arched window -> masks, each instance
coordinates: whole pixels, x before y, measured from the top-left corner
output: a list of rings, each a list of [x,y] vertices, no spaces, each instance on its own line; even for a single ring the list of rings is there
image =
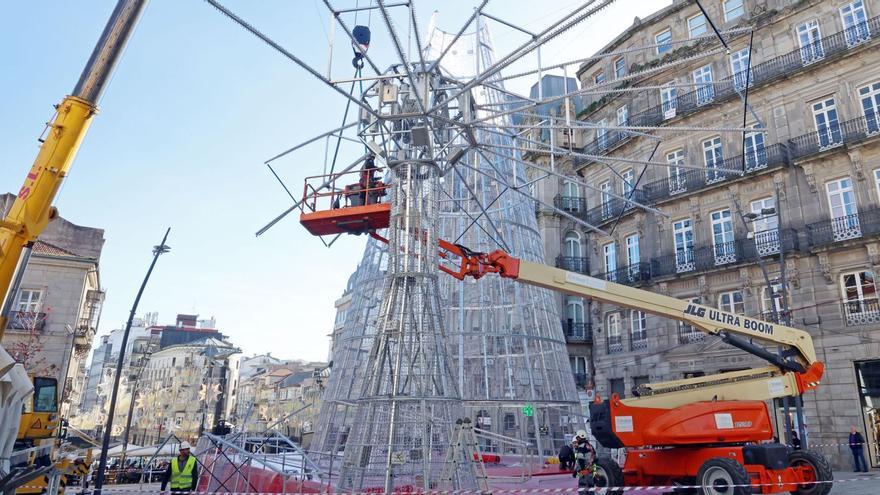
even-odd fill
[[[570,231],[565,235],[563,249],[563,256],[571,258],[582,258],[582,250],[581,237],[579,233],[575,231]]]
[[[580,198],[580,192],[577,184],[574,182],[566,180],[563,185],[563,196],[570,198]]]
[[[582,324],[585,320],[585,316],[583,299],[578,297],[568,296],[566,299],[566,316],[568,321],[575,324]]]

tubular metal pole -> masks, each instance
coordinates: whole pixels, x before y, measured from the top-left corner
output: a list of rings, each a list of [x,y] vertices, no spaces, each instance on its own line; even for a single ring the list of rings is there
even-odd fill
[[[119,0],[98,41],[73,91],[72,95],[94,104],[98,102],[116,65],[121,57],[124,48],[149,0]]]
[[[117,398],[125,356],[125,350],[135,314],[141,298],[150,277],[160,255],[166,253],[170,249],[165,243],[170,232],[168,227],[160,245],[153,247],[153,258],[135,299],[125,328],[120,346],[111,398],[108,411],[108,415],[103,434],[103,439],[94,491],[95,495],[101,495],[104,482],[110,439],[111,441],[112,430]]]

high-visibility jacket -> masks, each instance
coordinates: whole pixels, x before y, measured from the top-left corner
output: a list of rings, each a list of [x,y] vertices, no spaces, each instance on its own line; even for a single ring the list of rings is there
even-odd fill
[[[182,471],[180,468],[179,463],[179,459],[175,458],[171,460],[171,472],[170,487],[172,491],[179,490],[191,490],[193,482],[193,473],[196,462],[195,456],[189,455]]]

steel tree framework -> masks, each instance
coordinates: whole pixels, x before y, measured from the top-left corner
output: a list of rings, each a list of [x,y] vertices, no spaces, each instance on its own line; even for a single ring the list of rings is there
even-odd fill
[[[214,0],[207,2],[340,94],[356,107],[358,118],[301,143],[267,160],[267,166],[283,156],[323,138],[352,139],[363,143],[367,152],[338,172],[354,171],[370,153],[390,169],[392,217],[387,251],[372,241],[351,288],[350,317],[335,342],[333,368],[315,447],[330,454],[330,463],[339,462],[339,484],[347,489],[472,488],[478,477],[462,468],[449,487],[441,485],[439,463],[445,458],[451,426],[462,414],[472,416],[485,433],[514,416],[515,426],[539,454],[551,453],[578,416],[572,409],[577,400],[553,297],[540,289],[518,287],[507,281],[456,282],[436,276],[436,235],[482,251],[501,247],[521,258],[542,261],[544,256],[533,211],[537,204],[600,234],[605,231],[534,197],[528,187],[537,181],[564,176],[552,166],[557,157],[589,158],[606,167],[617,161],[664,168],[670,164],[649,158],[599,156],[534,138],[536,129],[574,133],[599,125],[571,120],[571,98],[657,88],[621,85],[673,66],[721,53],[722,49],[708,49],[611,80],[546,98],[541,87],[540,48],[609,5],[613,0],[589,0],[535,34],[482,11],[489,0],[484,0],[455,35],[432,29],[424,43],[420,39],[414,1],[338,8],[323,0],[339,30],[356,42],[348,16],[369,10],[380,18],[387,34],[382,41],[398,56],[384,71],[359,43],[355,49],[369,75],[358,71],[355,78],[332,79],[330,62],[325,76]],[[484,17],[527,34],[527,41],[496,60]],[[659,139],[663,131],[747,132],[746,128],[601,126]],[[503,87],[503,80],[538,74],[538,99],[513,94]],[[505,77],[500,72],[536,53],[539,68]],[[559,101],[566,103],[563,115],[539,116],[539,106]],[[550,167],[522,159],[525,150],[536,150],[550,157]],[[631,206],[663,214],[631,198],[605,192],[608,196]],[[303,204],[293,195],[294,204],[257,233],[263,233]],[[538,413],[528,419],[515,415],[518,407],[532,403]],[[616,52],[551,66],[557,68],[603,57],[617,57]],[[366,83],[363,91],[345,93],[343,86]],[[707,169],[702,164],[678,163],[676,168]],[[567,176],[566,180],[595,191],[595,186]],[[499,448],[484,434],[484,450]],[[723,35],[738,35],[741,30],[715,33],[725,46]],[[526,124],[512,123],[514,114],[526,118]],[[403,33],[394,25],[402,21],[409,26]],[[654,50],[654,44],[626,50]],[[539,175],[530,183],[526,169]],[[743,171],[714,168],[718,172],[738,173]],[[697,38],[672,44],[701,42]],[[314,185],[318,191],[331,184]]]

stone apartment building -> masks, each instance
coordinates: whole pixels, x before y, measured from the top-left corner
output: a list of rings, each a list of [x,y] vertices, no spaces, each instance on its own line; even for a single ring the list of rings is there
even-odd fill
[[[215,422],[215,415],[218,411],[226,419],[231,418],[236,400],[241,351],[229,342],[216,337],[205,337],[200,339],[164,347],[151,353],[139,377],[138,390],[135,400],[132,433],[133,442],[142,445],[155,444],[172,433],[182,440],[194,442],[202,431],[210,431]]]
[[[575,132],[556,131],[556,144],[581,154],[573,160],[556,158],[555,167],[596,188],[590,190],[566,180],[544,180],[535,184],[535,192],[544,201],[611,234],[601,235],[539,205],[537,213],[545,238],[548,262],[606,279],[772,321],[777,319],[810,332],[827,369],[821,389],[802,398],[810,444],[839,444],[821,448],[838,467],[849,462],[845,442],[851,424],[868,434],[872,466],[880,466],[880,415],[875,407],[880,393],[880,305],[873,281],[880,259],[880,0],[714,0],[702,2],[717,29],[754,28],[754,42],[750,53],[748,29],[725,34],[731,50],[706,54],[720,45],[694,2],[677,1],[647,18],[638,20],[599,52],[610,55],[582,66],[578,72],[581,87],[618,88],[652,86],[650,90],[610,93],[585,99]],[[574,373],[587,373],[597,394],[629,396],[638,384],[761,366],[762,362],[677,322],[576,298],[563,299],[568,337],[592,344]],[[644,133],[604,127],[617,125],[682,127],[688,130],[661,130]],[[546,154],[536,150],[525,157],[542,165],[550,162]],[[656,210],[635,207],[611,195],[624,196]],[[751,111],[745,111],[740,97],[747,87]],[[749,133],[724,131],[743,127],[743,113]],[[667,164],[643,166],[646,160]]]
[[[86,376],[85,364],[99,321],[104,294],[99,275],[99,262],[104,240],[104,230],[76,225],[60,217],[49,223],[34,247],[18,293],[13,296],[13,310],[2,344],[11,355],[24,364],[29,374],[52,377],[58,380],[61,416],[67,417],[80,402]],[[14,195],[0,195],[0,215],[13,204]]]

